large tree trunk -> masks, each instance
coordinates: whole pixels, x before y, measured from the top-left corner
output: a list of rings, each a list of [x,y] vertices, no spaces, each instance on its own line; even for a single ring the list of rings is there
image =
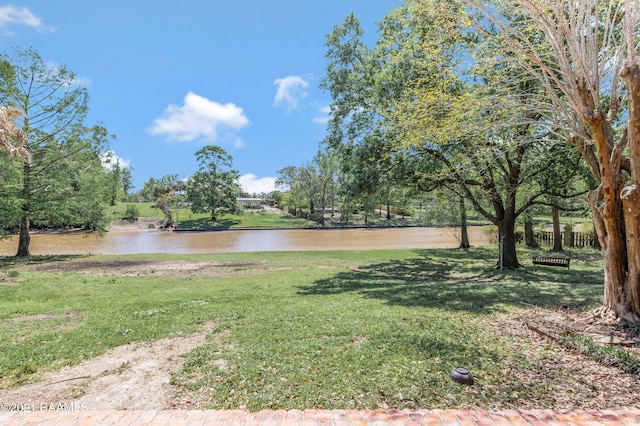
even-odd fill
[[[30,203],[32,195],[31,186],[31,163],[25,163],[23,167],[23,181],[22,194],[23,200],[18,249],[16,256],[19,257],[26,257],[30,256]]]
[[[172,222],[173,222],[172,213],[172,212],[167,201],[164,197],[159,197],[156,201],[156,203],[167,219],[167,223]]]
[[[611,191],[607,197],[602,185],[598,189],[592,192],[589,198],[600,243],[603,250],[604,272],[604,292],[603,311],[614,313],[617,317],[635,320],[640,309],[634,310],[629,303],[629,299],[627,282],[628,262],[622,205],[619,195],[621,191]]]
[[[622,76],[627,85],[629,96],[629,117],[626,136],[629,152],[631,183],[624,189],[625,179],[620,172],[620,158],[622,154],[619,149],[613,150],[613,138],[610,126],[597,116],[589,124],[590,133],[597,148],[600,171],[602,179],[598,188],[590,193],[589,198],[600,243],[603,250],[605,287],[603,307],[604,312],[613,312],[618,318],[630,321],[640,321],[640,244],[639,240],[640,200],[637,189],[640,182],[640,66],[634,64],[623,69]]]
[[[533,227],[533,223],[530,217],[526,217],[524,225],[525,241],[526,246],[530,248],[538,248],[539,246],[535,238]]]
[[[29,230],[30,226],[30,222],[28,214],[23,214],[21,221],[18,249],[16,256],[19,257],[27,257],[31,255],[29,250],[30,246],[30,232]]]
[[[499,239],[502,249],[499,264],[502,268],[511,269],[516,269],[520,267],[517,257],[515,230],[515,218],[506,218],[498,225]]]
[[[631,180],[630,185],[623,189],[620,195],[623,207],[624,223],[626,238],[626,246],[627,252],[625,257],[627,261],[626,278],[623,284],[624,304],[629,313],[621,311],[621,316],[640,321],[640,196],[638,187],[640,183],[640,65],[633,63],[629,66],[625,66],[621,74],[627,86],[629,93],[629,117],[627,129],[627,134],[629,150],[629,158],[631,165]]]
[[[625,214],[625,226],[628,264],[627,279],[625,286],[625,292],[629,309],[637,318],[640,314],[640,196],[638,188],[635,184],[623,190],[621,196]]]
[[[321,201],[320,220],[321,225],[324,227],[325,223],[326,200],[326,194],[327,192],[326,185],[323,186]]]
[[[461,235],[460,244],[459,248],[466,249],[470,248],[470,244],[468,234],[467,225],[466,210],[464,198],[460,196],[460,207]]]
[[[365,203],[364,207],[365,215],[364,222],[366,226],[368,223],[368,208],[369,198],[368,195],[365,199]]]
[[[553,234],[554,243],[553,246],[552,251],[559,252],[563,251],[562,245],[561,230],[559,213],[559,209],[557,205],[553,203],[552,208]]]

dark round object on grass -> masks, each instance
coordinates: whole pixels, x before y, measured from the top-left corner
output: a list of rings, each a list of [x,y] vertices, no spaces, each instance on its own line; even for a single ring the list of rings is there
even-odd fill
[[[458,367],[453,369],[450,375],[453,381],[461,384],[470,385],[474,385],[474,380],[472,375],[469,370],[463,367]]]

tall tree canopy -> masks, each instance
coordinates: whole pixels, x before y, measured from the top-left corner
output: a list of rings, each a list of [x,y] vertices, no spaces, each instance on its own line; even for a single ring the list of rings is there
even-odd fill
[[[65,67],[48,65],[34,50],[16,50],[12,56],[3,56],[0,60],[0,104],[20,111],[21,115],[16,117],[16,123],[27,138],[21,144],[31,161],[16,164],[7,158],[3,159],[2,175],[3,208],[9,213],[4,218],[5,226],[13,226],[14,217],[19,217],[20,236],[17,256],[29,256],[30,230],[32,222],[48,226],[84,225],[98,230],[104,223],[103,205],[105,200],[104,190],[106,174],[99,155],[105,150],[111,135],[101,126],[86,127],[84,123],[87,111],[88,94],[85,86]]]
[[[103,164],[109,176],[108,188],[109,196],[109,205],[115,206],[117,201],[127,201],[129,191],[133,188],[131,168],[121,163],[120,159],[116,157],[113,151],[109,150],[102,155]]]
[[[232,169],[233,159],[223,148],[216,146],[206,146],[196,152],[196,157],[199,164],[199,169],[189,181],[187,187],[187,199],[192,203],[191,208],[194,213],[211,213],[211,221],[215,222],[220,214],[241,212],[237,199],[240,192],[239,177],[238,170]]]

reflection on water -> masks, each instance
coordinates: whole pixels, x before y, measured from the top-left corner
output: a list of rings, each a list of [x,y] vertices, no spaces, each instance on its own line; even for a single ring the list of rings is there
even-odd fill
[[[359,250],[405,248],[456,248],[459,244],[459,229],[449,228],[388,228],[384,229],[283,230],[231,230],[212,232],[163,232],[155,230],[147,230],[120,232],[109,232],[103,237],[90,234],[33,234],[31,238],[31,253],[35,255],[56,254],[116,254],[171,253],[187,254],[235,252],[332,250]],[[0,240],[0,255],[14,255],[17,250],[17,235],[8,240]],[[488,243],[487,238],[480,227],[470,227],[469,236],[472,245],[483,245]]]

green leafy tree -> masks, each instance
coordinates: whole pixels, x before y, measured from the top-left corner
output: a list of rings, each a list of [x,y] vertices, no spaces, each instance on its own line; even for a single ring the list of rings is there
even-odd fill
[[[157,184],[158,179],[154,178],[155,177],[151,177],[143,184],[143,188],[139,190],[137,194],[138,198],[141,202],[154,202],[154,191]]]
[[[349,213],[357,203],[365,206],[365,223],[367,219],[369,211],[378,197],[382,197],[387,207],[387,218],[390,219],[391,194],[406,184],[406,155],[393,147],[398,141],[399,134],[389,122],[387,114],[393,104],[402,95],[405,85],[415,71],[411,60],[401,64],[388,62],[388,49],[380,43],[371,49],[363,41],[364,33],[357,18],[352,13],[346,17],[343,24],[335,27],[333,32],[327,36],[327,60],[326,74],[320,85],[332,95],[331,118],[328,124],[328,134],[324,142],[338,159],[340,166],[339,192],[342,203],[343,220],[348,221]],[[397,29],[387,18],[381,28],[381,33],[388,34]]]
[[[312,161],[316,167],[318,171],[318,203],[319,209],[322,215],[321,220],[324,225],[325,219],[325,212],[331,205],[331,215],[333,218],[334,212],[334,208],[337,189],[337,183],[339,160],[337,156],[330,150],[324,150],[320,149]]]
[[[129,199],[130,193],[134,186],[133,184],[132,167],[128,166],[130,167],[125,167],[121,168],[121,179],[122,189],[124,197],[123,196],[123,201]]]
[[[425,0],[414,0],[395,10],[382,21],[379,31],[381,35],[374,49],[363,48],[360,29],[352,15],[328,37],[329,61],[324,85],[331,93],[333,100],[328,142],[342,153],[380,153],[363,157],[372,159],[380,166],[386,163],[406,170],[383,174],[384,168],[372,172],[380,184],[391,181],[391,176],[404,175],[403,179],[427,189],[445,188],[457,203],[461,198],[496,226],[504,245],[503,255],[500,264],[510,269],[521,266],[517,258],[515,226],[517,218],[533,205],[540,202],[551,187],[543,187],[533,178],[541,167],[537,153],[547,145],[535,124],[545,116],[533,113],[522,107],[516,109],[518,97],[539,91],[542,86],[533,79],[517,80],[518,68],[511,66],[486,67],[484,61],[495,56],[495,51],[485,38],[470,31],[465,7],[462,3]],[[509,85],[509,91],[496,92],[490,83],[497,79]],[[349,182],[357,183],[363,180],[350,177]],[[408,171],[403,163],[411,164]]]
[[[308,208],[312,218],[324,224],[325,220],[325,213],[329,206],[333,204],[336,192],[336,184],[338,163],[336,157],[330,152],[319,151],[314,157],[312,163],[302,166],[288,166],[279,170],[276,185],[286,190],[286,199],[289,207],[295,210],[299,208]]]
[[[212,222],[216,222],[219,215],[227,213],[234,214],[239,214],[243,211],[236,200],[240,193],[239,172],[233,168],[233,158],[225,150],[218,146],[206,146],[196,152],[196,158],[199,164],[199,169],[187,183],[187,198],[191,203],[191,208],[194,213],[210,213]]]
[[[277,205],[281,205],[284,199],[284,195],[281,191],[277,190],[275,190],[268,194],[267,198],[269,198],[274,201]]]
[[[177,174],[170,174],[157,179],[152,177],[145,183],[140,193],[145,200],[154,202],[164,215],[166,220],[162,227],[166,228],[174,225],[172,206],[180,201],[181,195],[186,188],[184,182],[180,180]]]
[[[278,177],[276,180],[276,187],[281,189],[284,193],[283,200],[287,209],[293,210],[294,214],[297,214],[297,210],[303,206],[305,202],[303,198],[303,194],[300,188],[300,183],[298,179],[298,167],[294,166],[287,166],[277,171]]]
[[[133,186],[132,181],[132,176],[130,167],[122,165],[119,158],[114,158],[114,155],[112,151],[107,151],[103,158],[103,164],[109,176],[108,186],[109,194],[109,203],[112,207],[119,201],[126,201],[129,192]]]
[[[109,173],[111,178],[110,181],[110,186],[109,188],[110,192],[109,201],[109,205],[115,206],[119,198],[120,193],[122,186],[122,170],[119,161],[116,161]]]
[[[278,177],[275,184],[287,192],[285,198],[287,207],[297,214],[300,209],[307,209],[309,213],[316,214],[317,196],[319,188],[318,171],[314,165],[305,165],[301,166],[288,166],[283,168],[278,171]]]
[[[4,55],[0,60],[0,103],[22,112],[16,122],[26,137],[22,146],[31,159],[21,164],[20,180],[15,181],[15,165],[4,165],[1,173],[9,173],[2,178],[3,191],[10,200],[6,205],[19,206],[19,225],[20,233],[17,256],[30,256],[30,229],[32,224],[40,226],[64,226],[81,225],[100,230],[104,226],[105,174],[99,155],[107,148],[111,135],[101,126],[85,127],[84,122],[87,111],[88,94],[85,86],[65,67],[51,67],[34,50],[16,50],[13,56]]]
[[[133,204],[127,204],[126,207],[123,217],[123,219],[125,219],[134,222],[132,221],[137,221],[140,215],[140,213],[137,205]]]

